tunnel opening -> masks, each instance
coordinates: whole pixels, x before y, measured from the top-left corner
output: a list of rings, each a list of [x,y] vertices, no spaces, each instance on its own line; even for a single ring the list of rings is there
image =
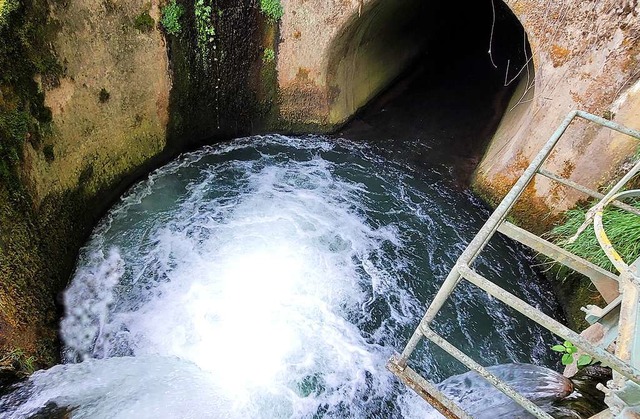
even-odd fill
[[[447,1],[431,2],[412,1],[402,2],[378,1],[353,19],[334,44],[328,75],[328,84],[332,90],[332,119],[337,121],[354,114],[338,135],[385,143],[383,148],[411,152],[410,159],[426,164],[442,163],[457,169],[460,180],[467,181],[503,118],[512,124],[525,115],[534,92],[534,71],[531,51],[524,28],[506,4],[499,0],[488,0],[461,5]],[[408,142],[417,145],[421,152],[407,151]]]

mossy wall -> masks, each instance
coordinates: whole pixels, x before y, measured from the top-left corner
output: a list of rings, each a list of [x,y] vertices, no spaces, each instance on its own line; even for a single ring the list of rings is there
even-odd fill
[[[253,123],[261,109],[256,94],[260,80],[254,76],[260,71],[262,54],[260,28],[266,17],[261,15],[258,0],[202,0],[202,4],[211,8],[211,13],[200,21],[208,26],[208,34],[204,43],[199,40],[199,31],[194,2],[177,2],[185,7],[183,30],[176,36],[168,36],[169,52],[173,81],[173,87],[170,99],[170,118],[168,128],[169,145],[176,150],[222,139],[227,139],[248,134],[254,130]]]
[[[265,22],[256,1],[205,0],[210,9],[205,18],[212,34],[205,44],[200,43],[193,1],[177,1],[185,7],[180,35],[167,35],[159,24],[163,1],[128,0],[116,3],[111,0],[23,0],[9,15],[6,0],[0,6],[0,69],[0,257],[0,368],[21,366],[15,362],[16,355],[34,361],[35,366],[48,366],[58,359],[57,323],[62,312],[58,297],[70,278],[78,251],[99,218],[132,182],[180,152],[195,146],[252,132],[252,121],[259,121],[262,109],[253,94],[260,82],[262,28]]]

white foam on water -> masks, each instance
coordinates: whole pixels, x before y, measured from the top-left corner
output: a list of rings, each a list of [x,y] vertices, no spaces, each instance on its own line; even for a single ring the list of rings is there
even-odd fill
[[[372,196],[362,179],[351,180],[336,174],[351,163],[332,162],[320,156],[337,146],[325,140],[269,137],[244,140],[187,155],[152,174],[149,180],[138,185],[107,216],[83,251],[73,280],[65,295],[66,314],[61,327],[68,363],[34,375],[20,390],[0,401],[6,417],[24,417],[50,402],[73,408],[73,417],[116,418],[261,418],[329,416],[334,417],[422,417],[436,414],[425,408],[423,401],[400,385],[383,366],[397,343],[405,344],[398,331],[411,329],[425,307],[401,282],[401,273],[412,266],[399,250],[406,247],[407,232],[400,232],[399,224],[374,222],[367,214]],[[359,168],[359,176],[382,177],[373,166]],[[373,307],[386,311],[382,319],[373,320]],[[275,145],[277,150],[269,153],[258,146]],[[291,150],[301,155],[292,159]]]

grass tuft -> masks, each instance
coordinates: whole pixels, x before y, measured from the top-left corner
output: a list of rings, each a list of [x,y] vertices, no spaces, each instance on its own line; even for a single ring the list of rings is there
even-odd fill
[[[579,227],[584,221],[588,207],[581,207],[565,212],[566,220],[564,224],[554,227],[550,234],[554,242],[565,249],[603,268],[615,273],[615,269],[599,245],[592,226],[586,229],[577,239],[574,243],[568,243],[568,239],[573,236]],[[640,216],[611,206],[605,209],[603,219],[604,230],[616,250],[627,264],[633,263],[640,255]],[[640,199],[629,203],[640,210]]]

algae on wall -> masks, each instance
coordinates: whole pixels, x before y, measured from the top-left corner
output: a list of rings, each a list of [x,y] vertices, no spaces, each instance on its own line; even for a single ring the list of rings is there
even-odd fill
[[[0,246],[0,370],[8,364],[19,365],[15,357],[24,358],[23,365],[47,366],[58,360],[57,324],[62,308],[56,301],[72,273],[77,253],[100,215],[134,180],[177,153],[195,145],[252,132],[252,122],[260,110],[253,92],[262,57],[260,10],[255,0],[241,2],[212,0],[177,1],[185,10],[179,35],[161,33],[161,0],[127,0],[116,4],[111,0],[88,0],[76,3],[65,0],[26,0],[9,14],[2,30],[3,42],[0,46],[0,142]],[[14,0],[3,0],[0,7],[4,7]],[[195,6],[201,9],[196,20]]]
[[[57,258],[57,251],[45,259],[40,257],[47,246],[41,239],[40,231],[42,219],[37,218],[25,173],[29,164],[24,158],[24,149],[28,146],[43,154],[48,150],[47,139],[50,130],[51,112],[44,105],[44,96],[35,80],[36,73],[44,83],[54,84],[58,82],[62,69],[47,42],[56,28],[48,18],[48,3],[44,1],[25,0],[19,3],[15,0],[6,0],[0,3],[0,94],[0,367],[9,360],[5,354],[19,352],[36,355],[39,362],[49,363],[56,338],[55,323],[57,312],[53,298],[46,283],[64,263],[64,258]]]
[[[136,175],[152,166],[164,147],[167,104],[163,105],[162,96],[168,98],[169,83],[161,33],[146,26],[143,32],[135,20],[145,9],[144,0],[130,0],[117,8],[109,7],[110,2],[94,1],[79,2],[36,0],[6,0],[2,4],[2,16],[0,52],[0,105],[0,369],[10,364],[21,366],[15,359],[17,353],[36,366],[47,366],[58,359],[57,325],[61,308],[56,302],[60,291],[65,287],[74,265],[76,254],[100,214]],[[141,50],[154,57],[154,62],[139,63]],[[9,13],[6,6],[10,2],[17,4]]]
[[[192,1],[176,1],[185,11],[181,18],[181,31],[176,34],[168,34],[167,38],[173,83],[170,99],[170,116],[168,128],[168,140],[171,147],[178,149],[235,137],[253,132],[252,122],[260,111],[255,94],[256,84],[254,75],[258,72],[262,52],[260,48],[260,11],[257,0],[196,0]]]

